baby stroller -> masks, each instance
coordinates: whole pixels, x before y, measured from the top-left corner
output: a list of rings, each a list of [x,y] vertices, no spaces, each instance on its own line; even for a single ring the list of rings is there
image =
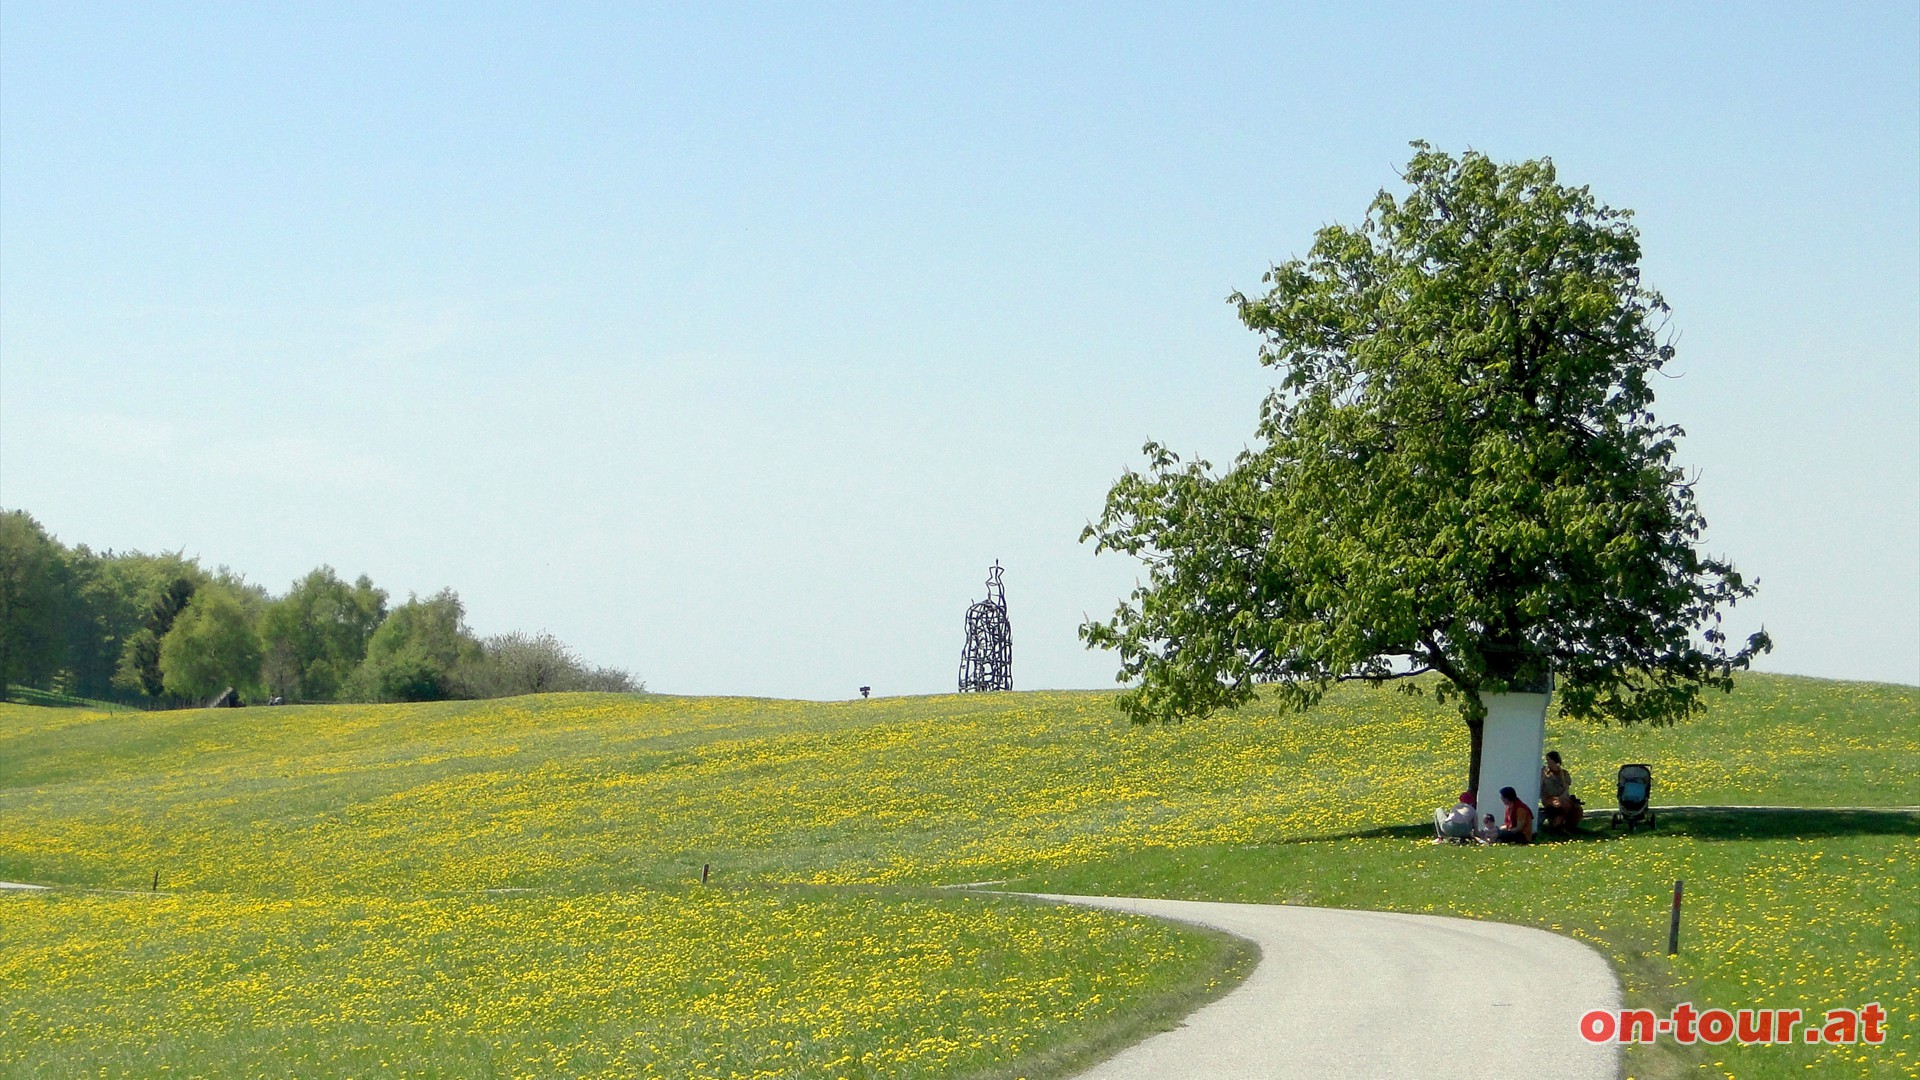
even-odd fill
[[[1624,821],[1630,833],[1639,823],[1651,828],[1657,823],[1650,805],[1652,783],[1650,766],[1643,764],[1627,764],[1618,770],[1616,787],[1617,791],[1618,807],[1612,816],[1610,828],[1618,828]]]

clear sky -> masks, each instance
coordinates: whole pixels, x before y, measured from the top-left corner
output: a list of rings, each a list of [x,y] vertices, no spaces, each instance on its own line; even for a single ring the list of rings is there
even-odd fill
[[[397,596],[454,586],[479,633],[544,629],[664,691],[822,697],[952,690],[965,612],[995,558],[1006,565],[1018,688],[1111,686],[1114,658],[1084,651],[1074,631],[1133,587],[1138,567],[1078,544],[1078,533],[1148,436],[1223,463],[1250,438],[1269,375],[1225,300],[1332,222],[1355,222],[1420,140],[1507,160],[1551,155],[1568,181],[1639,214],[1647,277],[1672,303],[1680,353],[1655,411],[1690,432],[1680,447],[1712,529],[1705,544],[1762,585],[1729,628],[1773,633],[1769,670],[1920,683],[1920,9],[1912,5],[1644,5],[886,6],[233,4],[114,6],[8,1],[0,10],[0,505],[29,510],[66,543],[195,553],[277,591],[318,563],[370,576]]]

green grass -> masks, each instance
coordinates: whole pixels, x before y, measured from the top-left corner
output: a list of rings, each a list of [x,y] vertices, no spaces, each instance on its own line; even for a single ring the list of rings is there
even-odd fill
[[[1044,693],[817,703],[587,694],[417,706],[341,706],[123,714],[0,706],[0,878],[69,885],[55,897],[0,898],[0,955],[10,984],[48,988],[0,1005],[0,1048],[0,1072],[76,1075],[92,1060],[129,1075],[147,1050],[183,1064],[227,1052],[232,1071],[399,1076],[380,1049],[465,1075],[538,1075],[640,1068],[696,1074],[960,1075],[1018,1058],[1044,1072],[1113,1046],[1227,984],[1244,956],[1216,939],[1149,923],[927,891],[926,886],[1006,878],[1023,887],[1436,911],[1543,926],[1592,940],[1621,969],[1631,1004],[1838,1006],[1879,998],[1894,1014],[1892,1043],[1849,1060],[1796,1047],[1630,1055],[1635,1075],[1769,1076],[1911,1074],[1920,1023],[1912,896],[1920,882],[1912,817],[1881,814],[1665,814],[1655,832],[1503,850],[1430,846],[1424,821],[1462,785],[1465,734],[1453,714],[1402,695],[1352,689],[1301,718],[1259,705],[1202,724],[1136,729],[1116,716],[1110,694]],[[1612,769],[1629,760],[1654,764],[1657,804],[1920,805],[1920,695],[1913,688],[1751,676],[1699,720],[1664,730],[1549,725],[1589,804],[1611,803]],[[727,970],[730,940],[754,960],[739,969],[758,994],[724,1009],[741,1056],[691,1067],[687,1056],[717,1032],[684,1019],[705,985],[617,969],[567,977],[579,941],[614,946],[617,926],[649,951],[700,956]],[[281,1060],[268,1054],[281,1037],[262,1017],[324,1015],[352,964],[343,953],[391,972],[431,970],[468,954],[528,973],[527,994],[500,998],[472,971],[356,997],[373,1013]],[[560,1006],[594,986],[654,986],[601,1028]],[[174,964],[193,974],[167,985],[193,1005],[166,1011],[125,990],[135,967]],[[1664,957],[1666,906],[1674,877],[1688,879],[1687,925],[1679,958]],[[825,977],[849,950],[904,981],[878,987]],[[148,1040],[60,1029],[55,1018],[110,1015]],[[457,1010],[494,999],[526,1003],[491,1029]],[[873,1046],[851,1036],[861,1009],[884,1008]],[[119,918],[134,905],[186,904],[167,920]],[[146,888],[157,869],[168,899],[82,891]],[[1084,944],[1055,949],[1048,934],[1071,925]],[[1031,1036],[1011,1047],[990,1035],[1019,1028]],[[740,911],[715,923],[701,903]],[[216,928],[259,925],[260,940]],[[423,1015],[440,1042],[417,1042]],[[1057,987],[1016,1001],[1016,987]],[[419,932],[437,918],[451,937]]]
[[[0,1071],[19,1076],[839,1076],[1054,1075],[1179,1016],[1250,968],[1248,948],[1225,937],[993,897],[811,889],[719,890],[695,887],[562,896],[531,894],[391,898],[375,896],[266,899],[218,894],[157,895],[35,894],[0,905],[7,946],[0,958]]]
[[[85,698],[23,686],[10,684],[6,687],[5,702],[56,708],[72,708],[91,709],[109,712],[128,710],[132,707],[125,704],[95,699]]]

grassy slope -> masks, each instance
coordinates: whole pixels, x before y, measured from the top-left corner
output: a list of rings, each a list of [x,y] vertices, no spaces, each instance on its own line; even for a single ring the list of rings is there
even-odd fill
[[[832,907],[854,892],[794,892],[795,885],[876,886],[887,903],[949,909],[958,899],[914,897],[904,886],[1011,877],[1052,887],[1445,911],[1559,927],[1591,937],[1628,973],[1631,1000],[1826,1007],[1879,996],[1895,1009],[1897,1044],[1849,1067],[1913,1066],[1919,972],[1914,957],[1915,834],[1907,818],[1678,821],[1653,836],[1495,852],[1424,846],[1418,822],[1459,788],[1465,736],[1450,714],[1404,696],[1353,690],[1300,719],[1258,707],[1200,725],[1137,730],[1116,719],[1109,695],[1072,693],[906,699],[838,704],[580,695],[429,706],[335,707],[110,716],[53,710],[0,709],[0,877],[108,887],[145,885],[157,866],[167,886],[193,894],[287,904],[373,895],[464,905],[482,888],[527,888],[584,902],[640,887],[670,895],[712,863],[721,883],[766,887]],[[1753,676],[1702,720],[1667,730],[1551,728],[1590,804],[1610,802],[1612,766],[1637,759],[1655,765],[1658,803],[1920,804],[1920,700],[1913,689]],[[1659,954],[1665,895],[1674,877],[1689,877],[1689,950],[1675,963]],[[1805,1050],[1762,1048],[1714,1054],[1735,1075],[1801,1073]],[[1202,950],[1165,945],[1172,980],[1131,984],[1138,994],[1196,982]],[[1075,958],[1081,967],[1112,965],[1128,946],[1116,939]],[[1664,1055],[1638,1054],[1646,1069],[1667,1069]],[[899,1032],[937,1016],[896,1020]],[[1018,963],[1044,968],[1044,949]]]
[[[836,889],[727,876],[702,889],[690,867],[652,862],[659,821],[699,829],[678,785],[657,782],[716,745],[755,743],[822,727],[816,707],[586,696],[472,705],[201,711],[113,717],[68,710],[0,708],[0,878],[94,887],[0,898],[0,1074],[85,1075],[834,1076],[1056,1075],[1162,1024],[1231,985],[1251,964],[1245,944],[1148,920],[907,887]],[[150,884],[158,871],[160,895],[111,891]],[[725,831],[700,837],[724,849]]]
[[[30,1076],[664,1076],[668,1077],[1050,1075],[1135,1036],[1142,1023],[1163,1025],[1224,985],[1245,952],[1144,920],[1122,921],[991,897],[797,889],[645,889],[571,895],[515,894],[450,897],[35,894],[0,900],[0,1074]]]

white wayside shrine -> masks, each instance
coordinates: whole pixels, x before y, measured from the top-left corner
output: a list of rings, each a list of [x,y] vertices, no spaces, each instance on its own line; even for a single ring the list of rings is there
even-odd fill
[[[1492,814],[1497,827],[1505,821],[1505,808],[1499,794],[1503,787],[1513,787],[1521,801],[1536,813],[1535,828],[1537,834],[1545,719],[1550,696],[1550,683],[1548,692],[1492,694],[1482,696],[1487,712],[1483,730],[1481,767],[1476,795],[1476,815]]]

